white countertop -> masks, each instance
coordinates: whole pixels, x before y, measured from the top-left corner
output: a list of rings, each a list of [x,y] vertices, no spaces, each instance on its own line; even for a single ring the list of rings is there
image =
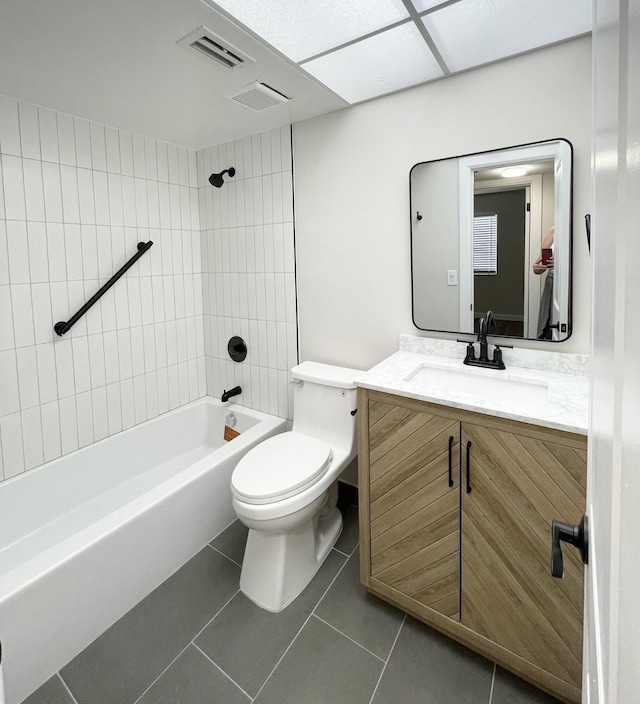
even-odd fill
[[[465,366],[461,359],[403,351],[398,351],[358,378],[357,384],[362,387],[415,399],[542,426],[586,435],[588,426],[588,376],[512,366],[504,370],[496,370]],[[407,377],[421,365],[462,373],[492,378],[549,385],[549,396],[545,403],[531,406],[519,399],[517,394],[506,400],[492,399],[489,394],[482,396],[453,391],[444,387],[431,387],[408,380]]]

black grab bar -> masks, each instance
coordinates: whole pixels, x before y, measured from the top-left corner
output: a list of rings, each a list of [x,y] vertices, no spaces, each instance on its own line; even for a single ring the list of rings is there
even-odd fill
[[[119,278],[154,244],[151,240],[145,243],[143,242],[138,242],[136,254],[129,259],[84,305],[67,321],[63,321],[57,322],[54,326],[54,330],[58,336],[64,335],[102,296]]]

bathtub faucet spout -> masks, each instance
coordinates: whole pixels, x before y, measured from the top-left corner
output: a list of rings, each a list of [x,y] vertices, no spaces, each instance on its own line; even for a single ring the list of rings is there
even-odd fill
[[[227,391],[225,389],[221,397],[221,402],[227,402],[229,399],[242,393],[242,390],[240,386],[237,386]]]

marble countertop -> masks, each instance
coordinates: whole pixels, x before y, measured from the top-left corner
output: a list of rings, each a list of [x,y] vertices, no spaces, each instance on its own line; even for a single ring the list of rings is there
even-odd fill
[[[387,358],[357,379],[358,386],[415,399],[542,426],[586,435],[588,426],[588,376],[512,366],[504,370],[494,370],[465,366],[461,359],[406,351],[399,351]],[[416,383],[406,379],[421,365],[472,375],[477,375],[491,378],[549,385],[548,400],[542,403],[530,404],[522,401],[517,393],[506,399],[491,398],[489,393],[482,396],[448,389],[443,385],[439,387]]]

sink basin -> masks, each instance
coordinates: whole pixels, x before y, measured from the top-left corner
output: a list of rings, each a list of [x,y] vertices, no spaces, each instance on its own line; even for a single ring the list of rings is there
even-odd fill
[[[495,375],[487,376],[475,372],[459,371],[440,368],[427,365],[421,365],[406,377],[405,381],[409,381],[419,386],[442,389],[454,392],[467,394],[490,400],[502,402],[514,402],[527,406],[545,404],[548,399],[548,385],[543,382],[496,377]]]

